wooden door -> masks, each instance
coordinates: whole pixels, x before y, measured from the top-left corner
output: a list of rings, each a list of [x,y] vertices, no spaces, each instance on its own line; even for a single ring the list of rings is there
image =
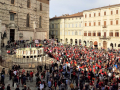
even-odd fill
[[[105,41],[103,41],[103,48],[106,49],[107,49],[107,42]]]

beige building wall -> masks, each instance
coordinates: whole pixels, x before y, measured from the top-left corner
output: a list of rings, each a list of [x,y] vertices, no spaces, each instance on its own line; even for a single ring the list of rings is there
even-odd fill
[[[72,17],[61,18],[55,19],[51,19],[50,22],[50,38],[58,39],[59,42],[66,44],[79,45],[80,43],[78,42],[82,40],[82,27],[83,29],[82,25],[83,27],[83,21],[82,23],[83,19],[81,16],[75,16],[77,17],[72,16]],[[64,15],[63,17],[65,17]]]
[[[96,9],[87,10],[83,12],[83,14],[84,18],[83,23],[84,21],[83,32],[84,30],[83,35],[86,31],[87,35],[87,36],[83,36],[84,39],[82,40],[86,42],[87,46],[90,46],[90,41],[91,43],[92,41],[93,45],[91,44],[93,47],[94,45],[94,42],[97,41],[98,48],[102,48],[101,47],[106,49],[108,48],[112,48],[112,45],[110,44],[113,44],[113,48],[116,49],[120,48],[118,46],[120,43],[120,35],[116,36],[115,35],[116,32],[119,32],[120,34],[120,7],[118,6],[113,6],[111,7],[104,7]],[[101,33],[101,36],[97,36],[98,31],[99,32]],[[110,36],[110,32],[114,33],[113,34],[113,36]],[[96,34],[96,36],[93,36],[94,31]],[[91,36],[88,36],[88,32],[89,33],[91,33]],[[95,21],[96,25],[94,27],[94,23]],[[116,19],[117,21],[118,19],[118,24],[115,23],[117,23]],[[105,24],[104,20],[105,22],[106,20],[106,26]],[[106,12],[106,15],[103,14]],[[91,14],[91,17],[88,15]],[[91,23],[91,26],[88,24]],[[94,13],[96,14],[94,17]],[[100,25],[98,24],[100,21]],[[85,23],[87,24],[85,27]],[[100,12],[100,17],[99,15]],[[111,24],[112,21],[112,26]]]

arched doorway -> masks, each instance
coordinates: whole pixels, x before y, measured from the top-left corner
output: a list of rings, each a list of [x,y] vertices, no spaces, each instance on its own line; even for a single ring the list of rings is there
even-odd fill
[[[70,39],[70,43],[72,46],[73,42],[73,39]]]
[[[86,46],[86,41],[84,41],[84,45]]]
[[[120,47],[120,44],[118,44],[118,47]]]
[[[81,45],[81,39],[79,39],[79,45]]]
[[[77,45],[77,39],[75,39],[75,45]]]
[[[103,49],[107,49],[107,42],[105,41],[103,41]]]
[[[113,50],[113,43],[110,44],[110,45],[112,48]]]
[[[93,42],[91,40],[90,42],[90,47],[92,47],[93,46]]]
[[[68,43],[68,39],[66,37],[66,43]]]
[[[98,46],[98,44],[96,40],[94,43],[94,47],[97,48]]]

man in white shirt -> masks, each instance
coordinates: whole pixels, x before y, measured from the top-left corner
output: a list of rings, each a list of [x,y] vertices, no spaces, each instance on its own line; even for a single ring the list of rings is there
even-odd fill
[[[17,71],[15,70],[13,72],[15,76],[17,73]]]

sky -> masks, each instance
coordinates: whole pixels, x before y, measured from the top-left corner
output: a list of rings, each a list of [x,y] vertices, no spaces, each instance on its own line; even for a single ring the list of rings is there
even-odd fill
[[[50,16],[49,17],[51,18],[55,16],[56,14],[56,16],[60,16],[64,14],[72,14],[80,12],[84,10],[89,10],[89,9],[101,7],[110,5],[119,4],[120,4],[120,0],[50,0]]]

